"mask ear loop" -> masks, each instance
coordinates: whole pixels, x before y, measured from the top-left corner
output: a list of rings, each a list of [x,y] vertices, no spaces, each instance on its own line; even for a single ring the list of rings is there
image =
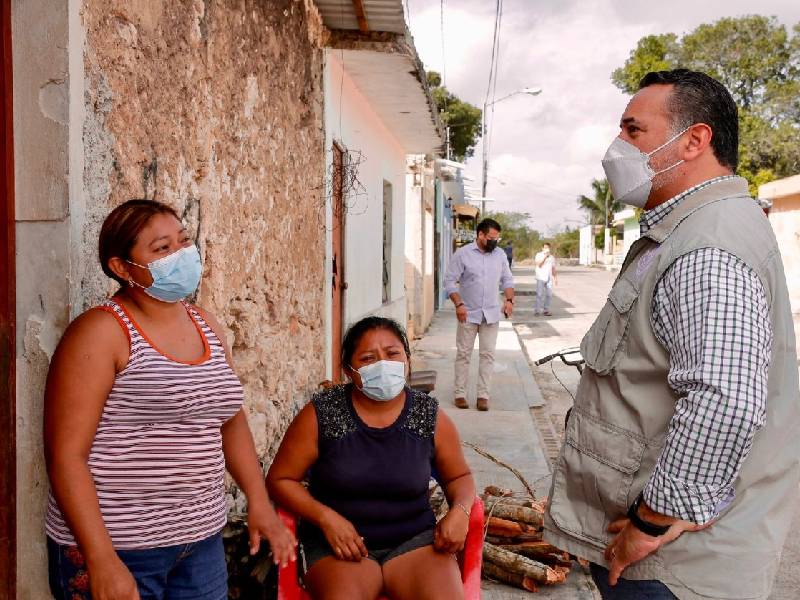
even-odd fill
[[[676,140],[680,137],[694,125],[690,125],[655,149],[648,153],[646,153],[646,156],[650,157]]]
[[[137,282],[131,277],[129,277],[128,282],[129,286],[136,286],[144,290],[148,288],[142,285]],[[145,269],[149,271],[149,267],[144,266],[127,259],[124,261],[140,268]],[[151,275],[152,277],[152,272]]]
[[[354,379],[353,374],[358,373],[360,378],[360,373],[351,365],[345,365],[350,369],[351,373],[350,378],[352,383],[354,387],[363,393],[363,379],[362,382],[362,386],[360,387],[356,384],[355,377]]]

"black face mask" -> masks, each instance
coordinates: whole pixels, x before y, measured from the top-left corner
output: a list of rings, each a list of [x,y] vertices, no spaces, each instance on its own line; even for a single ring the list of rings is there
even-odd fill
[[[486,249],[487,252],[491,252],[496,248],[498,244],[498,240],[492,239],[488,239],[488,237],[485,241],[485,245]]]

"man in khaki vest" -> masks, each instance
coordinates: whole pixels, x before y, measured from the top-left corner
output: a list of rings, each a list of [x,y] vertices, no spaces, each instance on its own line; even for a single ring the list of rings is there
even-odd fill
[[[703,74],[682,69],[647,74],[621,117],[621,130],[602,162],[616,199],[645,209],[641,219],[642,238],[633,245],[603,309],[581,344],[586,364],[554,474],[545,524],[546,537],[557,546],[590,560],[593,577],[605,599],[767,599],[793,514],[800,477],[800,396],[792,317],[780,253],[768,220],[748,192],[747,181],[734,175],[738,159],[738,125],[736,104],[722,84]]]

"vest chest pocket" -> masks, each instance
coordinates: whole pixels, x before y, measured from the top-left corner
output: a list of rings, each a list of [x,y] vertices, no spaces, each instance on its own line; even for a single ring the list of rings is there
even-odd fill
[[[630,323],[632,308],[638,298],[639,292],[630,281],[624,278],[620,278],[609,293],[608,300],[590,329],[581,342],[581,351],[587,366],[600,375],[606,375],[612,371],[618,362],[626,339]]]

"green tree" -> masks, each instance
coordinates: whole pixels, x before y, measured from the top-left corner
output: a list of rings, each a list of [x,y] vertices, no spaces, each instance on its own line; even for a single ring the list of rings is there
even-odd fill
[[[613,220],[613,215],[623,209],[623,204],[614,199],[606,179],[593,179],[591,183],[593,193],[591,197],[584,195],[578,196],[577,200],[580,206],[589,213],[589,221],[591,225],[600,225],[604,227],[610,227]],[[604,233],[602,232],[595,235],[595,246],[598,248],[603,248],[604,240]]]
[[[613,72],[611,82],[627,93],[635,93],[641,78],[649,71],[682,67],[704,72],[717,79],[729,89],[739,108],[740,140],[740,162],[738,173],[748,179],[752,193],[756,195],[758,185],[776,178],[800,173],[800,57],[800,23],[794,26],[792,35],[774,18],[756,15],[735,18],[724,18],[710,24],[703,24],[681,38],[672,33],[645,37],[640,40],[624,65]]]
[[[481,109],[463,101],[443,87],[441,77],[437,72],[432,71],[427,73],[427,80],[430,87],[432,96],[437,106],[440,117],[445,127],[449,127],[451,155],[455,160],[462,162],[473,155],[475,146],[481,135]]]
[[[577,258],[579,254],[580,240],[580,231],[576,228],[572,229],[568,227],[565,230],[554,235],[550,241],[554,255],[561,258]]]
[[[523,260],[533,256],[534,250],[541,245],[541,234],[530,226],[531,214],[521,212],[498,212],[494,213],[488,212],[485,217],[495,219],[502,227],[501,235],[502,239],[501,246],[505,246],[509,243],[513,244],[514,260]]]

